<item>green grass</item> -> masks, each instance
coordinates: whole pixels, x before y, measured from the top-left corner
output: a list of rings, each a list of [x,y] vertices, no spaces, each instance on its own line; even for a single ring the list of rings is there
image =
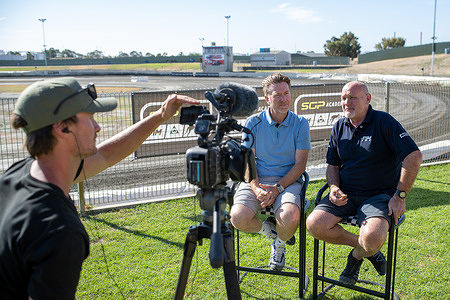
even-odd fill
[[[200,63],[197,62],[193,63],[158,63],[136,64],[126,64],[122,65],[116,64],[112,65],[108,65],[107,69],[114,70],[142,70],[165,71],[172,71],[195,70],[200,70]]]
[[[84,264],[77,293],[77,299],[173,299],[183,256],[183,247],[188,227],[201,221],[201,210],[196,199],[192,198],[142,205],[132,208],[97,214],[82,218],[91,238],[91,253]],[[396,291],[401,299],[448,299],[450,295],[449,281],[450,211],[450,164],[422,167],[413,189],[407,199],[406,220],[399,229],[399,243],[396,273]],[[192,263],[186,288],[185,299],[226,299],[225,282],[222,269],[214,269],[210,266],[208,256],[210,240],[206,239],[197,248]],[[243,299],[295,299],[298,293],[297,279],[252,273],[247,275],[240,287]],[[267,264],[270,250],[270,242],[258,234],[242,234],[241,244],[244,254],[243,263],[255,266]],[[337,278],[345,265],[349,247],[329,245],[327,250],[329,265],[327,275]],[[377,299],[344,288],[336,287],[329,291],[324,299]],[[307,234],[306,265],[307,276],[312,279],[313,238]],[[376,280],[385,279],[377,275],[370,263],[364,262],[359,278]],[[298,249],[297,244],[287,248],[286,264],[293,266],[297,265]],[[324,181],[310,182],[307,192],[307,198],[313,201],[318,190]],[[310,283],[305,298],[312,299],[312,287]],[[386,244],[382,250],[386,252]]]

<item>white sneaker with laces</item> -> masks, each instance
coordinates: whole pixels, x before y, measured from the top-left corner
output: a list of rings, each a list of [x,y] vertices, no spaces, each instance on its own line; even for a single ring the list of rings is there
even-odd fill
[[[269,264],[269,269],[272,270],[281,271],[283,268],[285,264],[285,257],[286,245],[284,244],[277,243],[277,239],[275,239],[272,244],[271,249],[271,256]]]

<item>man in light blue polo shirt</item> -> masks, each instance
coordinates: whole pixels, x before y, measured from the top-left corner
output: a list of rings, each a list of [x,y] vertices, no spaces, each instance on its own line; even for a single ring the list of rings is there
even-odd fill
[[[253,115],[247,119],[245,126],[251,130],[251,135],[244,134],[245,141],[244,145],[252,149],[255,153],[257,168],[257,177],[249,183],[241,183],[235,194],[234,202],[230,212],[232,225],[239,230],[247,232],[260,233],[272,240],[271,254],[269,268],[273,270],[280,270],[284,267],[286,243],[291,240],[299,224],[300,216],[300,191],[303,183],[297,180],[305,170],[309,151],[311,149],[309,124],[306,119],[290,111],[290,78],[279,73],[275,73],[264,79],[262,83],[265,98],[269,106],[268,110]],[[275,220],[271,219],[261,222],[257,216],[261,209],[273,205],[275,212]]]

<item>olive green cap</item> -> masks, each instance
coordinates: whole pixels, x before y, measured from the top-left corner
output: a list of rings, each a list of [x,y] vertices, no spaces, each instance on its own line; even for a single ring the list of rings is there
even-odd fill
[[[35,82],[24,90],[18,98],[15,108],[14,113],[20,116],[27,122],[27,126],[23,127],[24,133],[29,133],[47,126],[74,116],[78,113],[83,112],[90,112],[90,113],[111,111],[117,107],[117,100],[114,98],[101,98],[93,99],[86,90],[83,90],[79,83],[74,78],[64,77]],[[63,104],[59,104],[64,100]]]

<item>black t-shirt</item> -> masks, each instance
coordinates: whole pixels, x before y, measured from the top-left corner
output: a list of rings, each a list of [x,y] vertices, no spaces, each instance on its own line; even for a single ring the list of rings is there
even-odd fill
[[[340,166],[340,187],[345,194],[362,196],[371,196],[379,194],[386,194],[393,195],[399,180],[402,161],[409,154],[419,148],[398,121],[385,112],[373,110],[371,105],[364,121],[355,129],[348,118],[342,118],[333,127],[327,153],[327,163],[336,166]]]
[[[34,159],[28,158],[12,165],[0,178],[0,299],[27,299],[31,297],[36,300],[43,299],[74,299],[83,261],[89,255],[89,237],[78,216],[77,211],[71,199],[65,196],[62,190],[55,185],[37,180],[30,175],[30,166]]]

